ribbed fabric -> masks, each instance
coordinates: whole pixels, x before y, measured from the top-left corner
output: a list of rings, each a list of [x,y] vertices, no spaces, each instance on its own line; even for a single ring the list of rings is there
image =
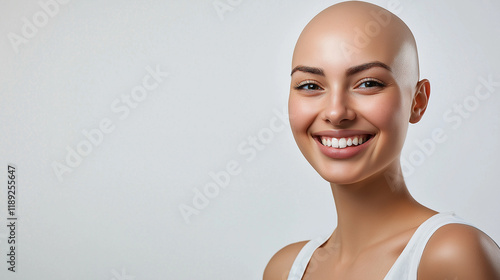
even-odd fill
[[[400,255],[395,262],[383,280],[417,280],[417,273],[419,264],[425,247],[428,241],[435,231],[441,227],[448,224],[459,224],[472,225],[460,218],[451,212],[439,213],[431,217],[419,226]],[[289,273],[288,280],[301,280],[308,264],[315,250],[327,241],[331,235],[327,235],[309,241],[302,249],[297,256]]]

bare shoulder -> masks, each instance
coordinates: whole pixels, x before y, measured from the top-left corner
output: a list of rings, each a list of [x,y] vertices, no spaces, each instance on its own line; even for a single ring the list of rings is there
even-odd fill
[[[500,250],[497,244],[486,234],[474,227],[461,224],[448,224],[438,229],[429,240],[423,253],[418,272],[418,280],[448,279],[451,280],[457,279],[492,280],[500,280]]]
[[[303,241],[295,243],[286,246],[280,250],[271,258],[266,267],[264,273],[263,280],[286,280],[288,276],[290,270],[296,257],[300,251],[308,241]]]

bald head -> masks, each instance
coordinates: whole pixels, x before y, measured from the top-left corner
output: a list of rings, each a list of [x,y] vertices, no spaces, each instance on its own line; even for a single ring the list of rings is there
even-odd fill
[[[326,71],[337,71],[339,67],[350,68],[354,66],[374,62],[381,62],[390,69],[403,90],[414,90],[419,78],[419,70],[417,50],[415,40],[407,25],[398,17],[390,12],[378,6],[369,3],[357,1],[348,1],[331,6],[321,12],[310,21],[302,32],[295,47],[292,63],[293,68],[303,65],[310,65],[319,66]]]

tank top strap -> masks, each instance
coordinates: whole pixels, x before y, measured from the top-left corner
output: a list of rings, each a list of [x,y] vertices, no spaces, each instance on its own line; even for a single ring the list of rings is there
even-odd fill
[[[306,269],[315,250],[325,243],[329,238],[332,234],[327,234],[311,240],[307,243],[306,243],[297,256],[293,264],[288,276],[287,280],[301,280]]]
[[[457,216],[452,212],[445,212],[443,213],[439,213],[431,217],[419,226],[402,252],[393,265],[384,279],[385,280],[417,280],[417,273],[421,257],[422,257],[424,250],[429,240],[435,232],[444,225],[456,223],[474,226]]]
[[[429,240],[436,230],[445,225],[455,223],[474,226],[455,215],[453,212],[439,213],[431,217],[421,224],[410,239],[408,243],[383,280],[417,280],[417,274],[419,263],[426,245]],[[287,280],[301,280],[315,250],[325,243],[332,234],[328,234],[309,241],[300,251],[295,260],[289,273]]]

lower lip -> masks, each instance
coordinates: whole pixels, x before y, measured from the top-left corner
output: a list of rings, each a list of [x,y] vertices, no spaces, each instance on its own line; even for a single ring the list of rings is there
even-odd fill
[[[335,148],[322,145],[318,138],[315,137],[315,140],[317,143],[321,152],[328,157],[335,159],[346,159],[351,158],[355,156],[361,152],[368,146],[367,144],[371,141],[373,137],[367,140],[367,141],[360,145],[354,146],[349,146],[345,148],[339,149],[340,148]]]

